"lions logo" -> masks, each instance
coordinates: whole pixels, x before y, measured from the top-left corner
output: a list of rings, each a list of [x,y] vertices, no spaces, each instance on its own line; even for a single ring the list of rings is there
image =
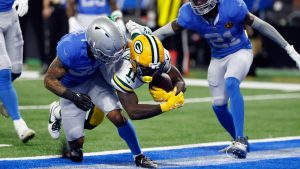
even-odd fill
[[[136,53],[141,54],[143,51],[143,46],[141,42],[142,41],[137,40],[139,41],[136,41],[134,45],[134,49]]]
[[[225,24],[225,28],[229,29],[233,27],[233,23],[231,22],[229,22]]]

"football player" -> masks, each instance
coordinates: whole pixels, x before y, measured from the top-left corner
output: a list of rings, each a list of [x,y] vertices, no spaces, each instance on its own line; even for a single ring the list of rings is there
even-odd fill
[[[10,116],[13,121],[14,127],[20,139],[25,143],[30,139],[35,136],[35,132],[27,126],[20,113],[18,107],[18,100],[17,95],[15,89],[12,84],[15,79],[21,75],[23,60],[23,40],[22,33],[20,27],[18,15],[21,17],[27,13],[28,9],[28,0],[0,0],[0,101],[3,103],[0,103],[0,113],[3,113],[4,116]],[[13,9],[17,7],[17,10]]]
[[[99,67],[105,66],[105,64],[113,64],[119,60],[125,49],[126,45],[126,38],[116,23],[107,17],[100,17],[93,21],[86,31],[73,32],[64,36],[57,45],[57,56],[50,66],[44,79],[45,87],[60,97],[60,101],[62,121],[64,125],[64,129],[70,150],[70,159],[75,162],[81,162],[83,158],[83,154],[82,150],[84,141],[84,127],[86,112],[90,109],[94,108],[94,105],[102,110],[106,116],[117,128],[120,136],[127,144],[131,151],[138,166],[155,167],[156,165],[154,162],[143,155],[138,142],[134,128],[131,122],[124,117],[121,112],[121,106],[117,96],[112,88],[105,80],[100,72]]]
[[[288,43],[278,32],[274,27],[250,13],[247,8],[243,0],[191,0],[183,5],[179,10],[178,18],[157,30],[152,34],[162,40],[166,37],[186,29],[194,30],[207,40],[211,48],[212,56],[208,71],[208,79],[210,91],[213,98],[213,103],[212,107],[220,123],[224,127],[234,140],[233,144],[223,150],[230,153],[239,158],[246,158],[249,147],[247,139],[244,135],[244,103],[243,96],[240,90],[240,84],[247,74],[253,59],[252,46],[244,30],[245,24],[250,26],[271,39],[281,47],[286,50],[288,54],[296,63],[299,68],[300,64],[300,56],[296,51],[293,46]],[[228,100],[230,100],[230,109],[228,109]]]

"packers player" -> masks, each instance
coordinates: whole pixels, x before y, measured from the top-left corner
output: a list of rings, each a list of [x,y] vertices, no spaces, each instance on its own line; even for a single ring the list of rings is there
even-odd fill
[[[74,162],[80,162],[83,160],[84,128],[88,127],[85,124],[86,111],[99,107],[106,116],[116,127],[121,138],[126,142],[134,157],[136,165],[142,167],[155,167],[156,165],[153,161],[146,157],[142,152],[138,142],[135,130],[132,124],[121,112],[121,106],[117,96],[109,84],[104,79],[99,69],[107,64],[114,64],[119,60],[125,49],[126,45],[126,38],[120,29],[116,22],[107,17],[100,17],[93,21],[86,31],[73,32],[64,36],[57,45],[57,56],[50,66],[46,74],[44,81],[45,87],[60,97],[61,120],[64,124],[64,129],[70,150],[70,159]],[[60,112],[57,108],[53,108],[58,114],[50,114],[49,123],[59,125],[55,121]]]
[[[115,89],[122,104],[131,119],[144,119],[149,118],[182,106],[184,102],[183,92],[185,91],[185,84],[180,73],[175,67],[171,65],[170,58],[168,51],[164,49],[161,42],[156,37],[145,34],[142,35],[139,31],[133,33],[133,41],[129,43],[130,48],[125,51],[122,57],[118,62],[111,64],[107,64],[100,66],[100,70],[105,81],[111,84],[112,89]],[[164,101],[161,103],[156,105],[144,104],[139,104],[137,96],[133,90],[146,83],[150,83],[154,79],[160,76],[163,72],[168,74],[172,80],[172,82],[175,86],[173,90],[169,92],[157,88],[151,89],[154,99],[158,101]],[[49,123],[50,122],[48,127],[50,134],[58,136],[60,123],[58,122],[61,118],[59,105],[58,102],[51,104]],[[91,114],[99,114],[97,115],[91,115],[92,118],[86,119],[85,123],[88,124],[95,120],[94,126],[99,124],[101,120],[94,119],[94,117],[103,118],[103,114],[100,109],[98,112],[94,111],[90,111]],[[141,166],[139,161],[144,159],[135,158],[137,166],[146,167],[148,166]],[[107,104],[104,99],[103,104]],[[154,163],[150,163],[152,167]]]

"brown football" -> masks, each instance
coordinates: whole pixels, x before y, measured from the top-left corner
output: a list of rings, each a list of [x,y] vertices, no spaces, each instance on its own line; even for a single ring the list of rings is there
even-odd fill
[[[170,76],[164,73],[162,73],[161,76],[155,77],[149,85],[149,88],[154,87],[152,86],[158,87],[165,90],[167,92],[171,91],[171,89],[172,91],[174,87],[173,86],[171,78],[169,77]]]

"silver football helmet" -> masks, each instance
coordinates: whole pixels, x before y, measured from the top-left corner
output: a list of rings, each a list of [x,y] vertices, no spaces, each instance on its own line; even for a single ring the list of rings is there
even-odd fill
[[[126,35],[122,33],[122,32],[116,23],[107,17],[103,16],[101,16],[93,21],[89,26],[86,33],[86,38],[88,43],[95,58],[100,60],[107,64],[109,64],[117,62],[121,57],[126,47]]]
[[[200,15],[204,15],[211,11],[217,4],[218,2],[218,0],[189,0],[192,8],[195,14]]]

